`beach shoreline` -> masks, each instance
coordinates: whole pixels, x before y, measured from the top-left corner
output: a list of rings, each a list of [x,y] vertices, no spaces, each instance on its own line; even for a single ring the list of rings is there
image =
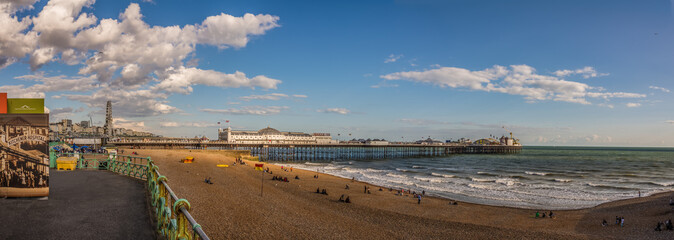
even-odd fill
[[[263,173],[252,168],[258,162],[244,160],[246,166],[234,165],[234,158],[217,151],[161,150],[135,150],[142,156],[150,156],[160,168],[160,172],[168,177],[169,183],[178,196],[188,199],[193,207],[193,215],[213,239],[244,238],[260,239],[266,237],[250,234],[254,227],[249,224],[263,228],[273,236],[281,235],[299,239],[347,237],[359,239],[388,237],[417,239],[440,238],[450,235],[457,239],[526,239],[543,237],[549,239],[640,239],[647,235],[649,239],[667,239],[674,236],[672,231],[653,234],[653,228],[656,223],[672,217],[672,208],[666,204],[673,192],[660,193],[642,197],[613,201],[589,208],[570,210],[554,210],[555,218],[535,218],[536,212],[549,214],[550,209],[530,209],[502,206],[496,206],[457,201],[457,205],[452,205],[453,200],[437,196],[423,196],[421,202],[409,195],[397,196],[394,191],[371,184],[304,169],[281,170],[281,164],[262,163],[273,173]],[[624,216],[629,224],[622,228],[612,225],[601,228],[603,218],[610,222],[616,216]],[[195,156],[195,163],[183,164],[178,160],[187,155]],[[350,197],[352,203],[348,204],[337,201],[342,194]],[[287,177],[289,182],[274,181],[272,176]],[[327,189],[328,195],[316,194],[317,189]],[[206,184],[202,181],[209,176],[215,184]],[[229,164],[228,168],[216,168],[216,164]],[[365,187],[370,188],[370,194],[366,193]],[[232,225],[222,225],[225,221]]]

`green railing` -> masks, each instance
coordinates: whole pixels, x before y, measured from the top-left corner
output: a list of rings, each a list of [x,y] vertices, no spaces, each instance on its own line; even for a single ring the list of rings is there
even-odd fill
[[[151,199],[153,210],[157,219],[157,232],[164,237],[171,240],[209,239],[201,227],[194,219],[189,212],[191,205],[187,200],[178,198],[168,185],[167,178],[159,173],[158,168],[153,162],[150,157],[143,157],[120,155],[87,153],[89,154],[77,154],[78,158],[77,169],[93,169],[106,170],[147,181]],[[75,154],[70,153],[66,153],[59,156],[75,156]]]

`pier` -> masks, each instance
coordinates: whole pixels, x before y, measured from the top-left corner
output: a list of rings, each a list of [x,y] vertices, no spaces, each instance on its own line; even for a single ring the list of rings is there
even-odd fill
[[[344,160],[364,160],[421,157],[436,157],[457,154],[507,154],[518,153],[523,149],[521,145],[514,146],[510,145],[440,145],[406,144],[373,145],[363,144],[245,144],[229,143],[222,141],[204,141],[200,142],[194,141],[167,142],[163,141],[118,141],[120,142],[109,142],[120,147],[165,149],[242,150],[249,150],[252,156],[259,156],[261,161],[321,161]]]

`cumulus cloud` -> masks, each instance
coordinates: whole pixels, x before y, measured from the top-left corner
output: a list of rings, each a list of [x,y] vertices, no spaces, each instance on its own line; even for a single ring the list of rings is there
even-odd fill
[[[25,59],[33,71],[53,62],[79,66],[78,77],[55,76],[47,77],[39,73],[34,76],[23,76],[25,81],[35,81],[31,84],[1,86],[0,90],[9,92],[16,97],[45,97],[46,92],[77,92],[94,91],[88,95],[61,94],[71,100],[80,101],[91,107],[101,107],[110,98],[118,107],[131,112],[121,112],[127,116],[149,116],[177,112],[176,108],[168,104],[167,97],[174,93],[191,94],[193,85],[201,85],[225,88],[237,88],[241,87],[275,89],[282,81],[262,75],[248,77],[242,72],[227,73],[197,68],[198,60],[195,55],[197,45],[215,46],[220,49],[244,47],[251,41],[251,37],[261,35],[278,26],[279,17],[266,14],[245,14],[239,17],[223,13],[205,18],[202,22],[180,26],[153,26],[144,21],[139,4],[132,3],[119,14],[118,18],[99,18],[85,10],[94,6],[95,0],[51,0],[35,14],[19,18],[17,13],[25,9],[32,9],[37,0],[0,1],[0,69]]]
[[[482,91],[503,93],[524,96],[525,100],[534,101],[549,100],[585,104],[591,104],[586,98],[600,98],[604,99],[617,98],[644,98],[645,94],[619,92],[604,92],[603,88],[590,86],[584,83],[564,80],[554,76],[542,75],[537,74],[535,68],[525,65],[512,65],[508,68],[496,65],[480,71],[472,71],[467,69],[451,67],[441,67],[429,70],[419,71],[398,72],[379,76],[386,80],[405,80],[433,85],[445,88],[463,88]]]
[[[146,129],[145,122],[143,121],[135,121],[123,118],[113,118],[113,124],[115,128],[121,128],[130,129],[136,131],[145,131]]]
[[[166,99],[168,95],[155,92],[148,90],[116,90],[109,88],[102,88],[89,95],[85,95],[63,94],[67,99],[77,101],[84,103],[91,108],[97,108],[104,109],[108,99],[113,103],[113,113],[117,116],[134,117],[153,116],[179,112],[180,110],[175,107],[169,105]]]
[[[33,84],[29,86],[21,85],[10,85],[0,86],[0,92],[7,92],[9,97],[40,98],[44,98],[46,92],[66,91],[75,92],[86,92],[94,89],[97,87],[95,77],[90,76],[88,77],[68,77],[64,75],[54,76],[45,76],[42,72],[31,75],[25,75],[14,78],[20,79]]]
[[[244,106],[237,109],[236,108],[224,109],[201,109],[201,111],[209,113],[220,113],[224,114],[243,115],[271,115],[278,114],[285,110],[290,108],[286,106]]]
[[[345,115],[350,113],[351,111],[345,108],[329,108],[325,109],[321,109],[317,110],[318,112],[327,113],[333,113]]]
[[[215,123],[201,122],[161,122],[160,125],[162,127],[195,127],[199,128],[210,127],[215,127],[219,125]]]
[[[230,88],[247,87],[261,87],[269,89],[276,89],[277,85],[281,83],[281,81],[261,75],[256,76],[252,78],[248,78],[244,73],[237,71],[233,74],[228,74],[210,70],[205,70],[193,68],[180,67],[176,69],[170,67],[159,76],[165,79],[158,84],[153,86],[153,89],[167,92],[187,94],[191,93],[193,90],[191,86],[195,84],[199,84],[209,86],[226,87]]]
[[[662,87],[654,86],[649,86],[650,89],[659,90],[663,92],[669,93],[670,91],[671,90]]]
[[[642,105],[639,103],[635,103],[629,102],[631,103],[627,103],[626,106],[630,108],[640,107]]]
[[[402,54],[398,55],[392,54],[386,59],[385,59],[384,63],[388,63],[395,62],[404,56]]]
[[[610,74],[606,73],[598,73],[593,67],[587,66],[585,67],[580,69],[572,70],[558,70],[552,73],[555,75],[559,77],[563,77],[571,75],[580,75],[584,78],[587,79],[593,77],[607,76]]]

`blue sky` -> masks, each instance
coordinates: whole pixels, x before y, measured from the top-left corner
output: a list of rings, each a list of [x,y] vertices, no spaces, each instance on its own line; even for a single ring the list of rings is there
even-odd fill
[[[526,145],[674,146],[674,119],[673,94],[674,33],[671,1],[324,1],[214,1],[186,4],[182,1],[157,1],[146,2],[67,0],[0,1],[0,23],[8,28],[0,30],[0,91],[8,92],[11,97],[45,97],[53,122],[62,118],[86,121],[90,114],[97,125],[102,125],[105,100],[112,99],[116,125],[171,136],[205,135],[215,139],[219,121],[229,120],[232,128],[254,130],[270,126],[284,131],[329,132],[336,138],[382,138],[407,141],[430,137],[438,139],[477,138],[507,134],[501,127],[506,126]]]

